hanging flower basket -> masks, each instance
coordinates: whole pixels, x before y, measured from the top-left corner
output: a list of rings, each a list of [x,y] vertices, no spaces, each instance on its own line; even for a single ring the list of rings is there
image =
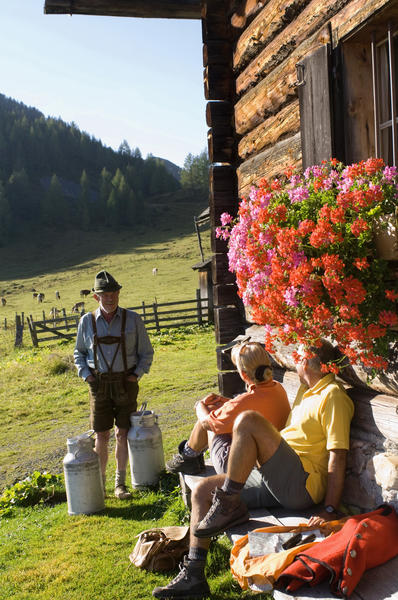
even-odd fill
[[[352,364],[359,362],[375,371],[386,368],[389,345],[396,335],[391,328],[397,325],[398,280],[392,278],[389,263],[378,255],[373,233],[379,221],[395,216],[398,196],[398,179],[395,167],[385,167],[382,159],[372,159],[345,167],[335,159],[307,169],[304,173],[286,172],[285,177],[271,182],[263,180],[251,190],[249,197],[242,200],[236,220],[224,212],[216,235],[229,240],[229,269],[235,272],[239,293],[245,305],[250,307],[253,321],[266,327],[266,347],[272,352],[274,340],[287,344],[303,344],[306,348],[319,344],[321,338],[327,337],[336,343]],[[323,367],[325,371],[339,371],[335,363]]]

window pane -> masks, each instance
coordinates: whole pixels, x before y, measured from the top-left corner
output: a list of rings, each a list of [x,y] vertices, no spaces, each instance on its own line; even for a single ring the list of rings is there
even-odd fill
[[[392,129],[389,127],[381,131],[381,156],[386,164],[391,165],[393,164],[392,141]]]

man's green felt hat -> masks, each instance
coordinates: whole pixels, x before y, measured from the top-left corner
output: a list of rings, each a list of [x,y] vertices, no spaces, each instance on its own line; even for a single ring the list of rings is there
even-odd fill
[[[94,285],[92,291],[95,293],[107,292],[111,292],[120,290],[122,286],[113,278],[111,274],[106,271],[101,271],[95,276]]]

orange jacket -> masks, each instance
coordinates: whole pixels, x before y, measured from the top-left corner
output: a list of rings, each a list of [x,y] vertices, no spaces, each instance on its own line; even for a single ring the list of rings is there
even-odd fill
[[[284,587],[288,592],[293,592],[306,583],[313,586],[325,579],[329,579],[332,593],[345,597],[350,596],[359,582],[364,571],[379,565],[398,555],[398,515],[390,505],[383,505],[375,511],[350,517],[345,523],[341,530],[302,552],[297,552],[294,560],[281,574],[277,582],[277,587]]]

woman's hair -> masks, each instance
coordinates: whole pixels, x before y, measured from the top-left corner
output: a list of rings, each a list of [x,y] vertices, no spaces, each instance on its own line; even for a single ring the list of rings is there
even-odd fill
[[[268,354],[261,344],[257,342],[243,342],[245,343],[238,344],[232,348],[231,357],[232,362],[237,368],[240,374],[244,371],[253,383],[269,382],[272,378],[272,370],[270,364],[270,358]]]

